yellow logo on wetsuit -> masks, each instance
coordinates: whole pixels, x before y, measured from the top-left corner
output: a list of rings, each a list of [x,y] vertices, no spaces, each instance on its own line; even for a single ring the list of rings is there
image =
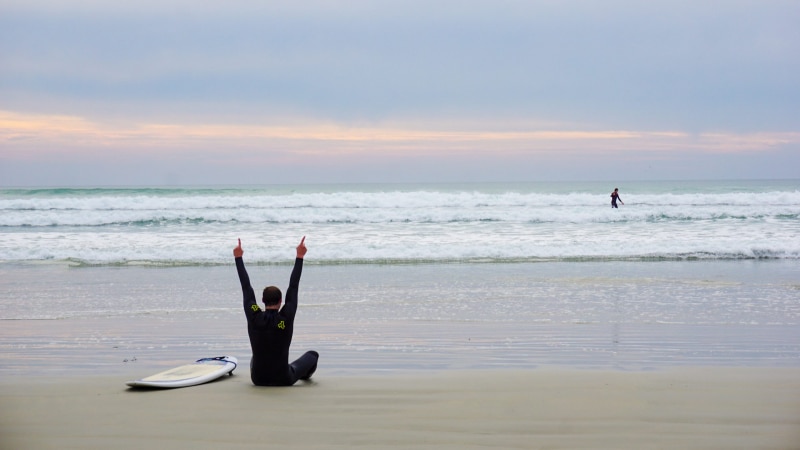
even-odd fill
[[[278,328],[279,328],[283,330],[286,326],[284,321],[282,320],[277,324]]]
[[[260,311],[260,309],[258,305],[254,304],[252,305],[251,306],[251,310],[255,312]]]

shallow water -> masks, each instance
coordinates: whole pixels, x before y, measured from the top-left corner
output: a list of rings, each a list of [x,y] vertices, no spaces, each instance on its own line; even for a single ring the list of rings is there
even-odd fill
[[[322,354],[321,372],[346,373],[411,369],[528,368],[550,365],[631,370],[645,370],[684,365],[800,367],[800,263],[796,260],[735,260],[725,261],[579,262],[325,265],[305,264],[292,355],[313,347]],[[143,371],[204,357],[232,354],[246,364],[250,356],[238,282],[233,266],[151,267],[72,267],[62,264],[1,264],[0,269],[0,374],[122,373],[141,366]],[[286,287],[290,266],[248,266],[256,291],[268,283]]]

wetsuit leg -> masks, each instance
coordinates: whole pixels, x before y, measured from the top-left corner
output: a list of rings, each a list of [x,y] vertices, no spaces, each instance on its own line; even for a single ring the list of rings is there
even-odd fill
[[[309,351],[286,367],[285,372],[270,375],[265,377],[264,375],[259,376],[252,369],[253,364],[251,359],[251,380],[255,386],[289,386],[293,385],[299,380],[307,380],[312,376],[316,369],[319,355],[316,351]]]
[[[309,351],[290,364],[295,380],[299,379],[302,380],[307,380],[312,376],[316,369],[319,355],[316,351]]]

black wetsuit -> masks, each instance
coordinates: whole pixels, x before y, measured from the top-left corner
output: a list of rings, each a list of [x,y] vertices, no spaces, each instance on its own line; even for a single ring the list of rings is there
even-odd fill
[[[618,194],[617,192],[612,192],[611,195],[611,204],[612,208],[618,208],[617,202],[618,198],[621,202],[621,199]]]
[[[297,308],[299,283],[304,259],[297,258],[290,278],[290,284],[285,295],[285,302],[281,310],[270,310],[262,311],[257,304],[255,295],[242,259],[235,258],[237,270],[243,293],[243,305],[248,324],[248,332],[252,350],[251,377],[253,384],[261,386],[286,386],[294,384],[298,379],[308,379],[317,367],[318,353],[314,351],[307,352],[289,365],[289,350],[293,334],[293,324]]]

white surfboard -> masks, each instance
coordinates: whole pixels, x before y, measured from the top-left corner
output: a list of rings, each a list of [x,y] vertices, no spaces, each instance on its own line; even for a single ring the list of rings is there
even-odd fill
[[[226,374],[232,374],[233,370],[237,367],[238,359],[232,356],[219,356],[221,357],[202,358],[191,364],[184,365],[140,379],[126,382],[127,386],[136,387],[165,388],[175,388],[193,386],[209,382],[221,377]]]

